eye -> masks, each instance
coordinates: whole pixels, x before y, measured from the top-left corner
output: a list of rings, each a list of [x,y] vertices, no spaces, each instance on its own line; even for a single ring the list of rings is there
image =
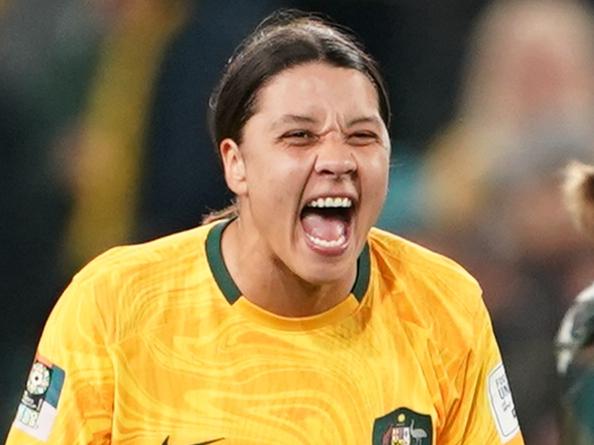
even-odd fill
[[[379,136],[375,133],[371,131],[357,131],[348,135],[347,141],[350,144],[358,146],[362,146],[371,144],[375,143],[379,140]]]
[[[312,132],[308,130],[299,129],[297,130],[292,130],[285,133],[281,136],[281,140],[282,140],[291,145],[303,146],[308,145],[316,141],[317,141],[318,137]]]

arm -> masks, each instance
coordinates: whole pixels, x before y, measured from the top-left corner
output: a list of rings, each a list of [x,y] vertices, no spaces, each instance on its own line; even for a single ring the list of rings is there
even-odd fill
[[[449,410],[443,434],[439,441],[440,444],[470,445],[474,444],[497,445],[503,444],[512,445],[524,445],[518,422],[509,385],[487,311],[482,302],[474,319],[474,333],[476,337],[466,358],[462,363],[455,378],[455,386],[458,390],[457,398],[453,401]]]
[[[99,309],[93,286],[75,279],[64,293],[53,310],[44,329],[33,365],[15,419],[8,436],[7,445],[34,444],[105,444],[110,443],[113,403],[114,376],[108,349],[108,335],[103,315]]]

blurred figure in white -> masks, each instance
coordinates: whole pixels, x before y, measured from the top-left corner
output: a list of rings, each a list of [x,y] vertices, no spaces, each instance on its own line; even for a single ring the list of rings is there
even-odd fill
[[[562,444],[583,445],[594,443],[594,283],[579,293],[563,319],[556,339],[557,355],[557,369],[562,379],[561,403],[562,407]],[[566,203],[578,227],[594,241],[594,166],[575,162],[569,166],[565,183],[565,191]]]

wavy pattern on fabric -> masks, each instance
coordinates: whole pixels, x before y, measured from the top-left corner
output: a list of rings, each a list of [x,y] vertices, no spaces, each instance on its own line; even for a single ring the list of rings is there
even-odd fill
[[[418,437],[417,445],[429,445],[427,436],[440,445],[486,443],[499,443],[487,396],[487,373],[501,361],[477,283],[455,263],[394,236],[374,229],[370,237],[371,272],[369,285],[361,303],[352,295],[325,313],[304,319],[280,318],[253,305],[243,295],[231,306],[219,289],[208,264],[205,245],[211,227],[205,226],[139,246],[115,248],[92,262],[74,280],[53,311],[39,347],[40,353],[65,370],[66,378],[50,443],[89,444],[156,444],[189,445],[224,438],[220,444],[371,444],[374,424],[383,417],[378,437]],[[39,443],[14,428],[8,444]],[[401,413],[418,413],[432,429],[428,432]],[[522,444],[520,433],[508,443]],[[385,415],[399,412],[393,423]]]

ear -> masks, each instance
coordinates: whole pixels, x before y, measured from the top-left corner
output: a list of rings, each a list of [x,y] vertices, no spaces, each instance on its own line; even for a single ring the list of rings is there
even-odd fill
[[[230,190],[238,197],[247,194],[247,189],[246,172],[244,159],[237,143],[233,139],[227,138],[220,142],[219,148],[223,164],[226,183]]]

